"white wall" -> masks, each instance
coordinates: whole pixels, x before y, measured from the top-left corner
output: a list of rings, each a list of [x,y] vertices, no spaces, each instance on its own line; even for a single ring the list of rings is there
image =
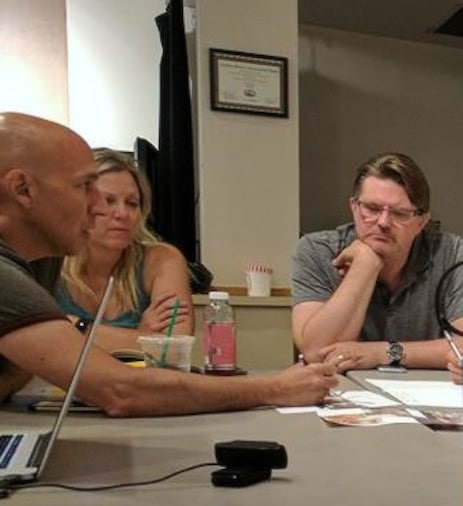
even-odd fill
[[[197,30],[199,150],[201,251],[203,261],[216,274],[215,283],[219,285],[244,285],[245,263],[255,261],[267,262],[274,267],[274,287],[287,287],[291,254],[298,236],[299,209],[298,194],[299,165],[298,152],[298,69],[297,0],[197,0]],[[289,61],[289,115],[287,119],[214,111],[210,110],[209,85],[209,62],[208,51],[209,47],[288,57]]]
[[[93,146],[105,146],[125,150],[132,150],[134,141],[137,136],[145,138],[158,145],[159,78],[158,71],[162,50],[154,18],[165,10],[165,0],[66,0],[67,14],[69,87],[69,125],[79,133]]]
[[[445,229],[463,233],[463,148],[463,51],[459,49],[356,34],[317,27],[301,27],[299,54],[300,58],[301,140],[301,228],[305,231],[331,227],[349,218],[347,202],[355,169],[369,157],[383,151],[401,151],[413,157],[426,173],[431,185],[434,217],[441,220]]]
[[[0,0],[0,111],[15,111],[39,116],[66,124],[68,117],[65,16],[65,7],[64,0],[20,0]]]

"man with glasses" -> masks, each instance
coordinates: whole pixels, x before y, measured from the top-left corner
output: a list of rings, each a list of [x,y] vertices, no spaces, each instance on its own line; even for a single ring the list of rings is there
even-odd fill
[[[422,171],[412,159],[400,153],[386,153],[369,160],[358,169],[350,201],[353,223],[342,225],[333,230],[310,233],[300,239],[293,261],[292,285],[294,301],[292,320],[295,343],[307,362],[335,362],[340,371],[378,367],[445,368],[448,360],[448,345],[442,337],[434,308],[435,291],[442,274],[450,267],[463,259],[463,239],[457,235],[441,232],[430,218],[430,193],[427,181]],[[445,297],[446,316],[455,327],[463,328],[463,269],[456,271]]]

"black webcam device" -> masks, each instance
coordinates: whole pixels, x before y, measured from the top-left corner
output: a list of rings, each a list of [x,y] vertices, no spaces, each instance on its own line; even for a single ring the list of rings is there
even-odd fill
[[[278,443],[269,441],[236,440],[227,442],[220,442],[215,444],[215,456],[218,464],[227,467],[246,467],[274,469],[281,469],[287,467],[287,454],[284,446]]]
[[[266,479],[270,479],[272,469],[281,469],[287,467],[287,455],[285,447],[278,443],[270,441],[236,440],[227,442],[220,442],[215,444],[215,455],[217,463],[225,468],[212,472],[212,483],[217,486],[224,486],[241,487],[250,485]]]

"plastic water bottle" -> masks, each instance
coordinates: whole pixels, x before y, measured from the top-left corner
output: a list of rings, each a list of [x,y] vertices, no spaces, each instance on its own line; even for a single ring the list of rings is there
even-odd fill
[[[213,291],[209,293],[209,304],[204,308],[203,323],[203,343],[204,365],[204,372],[212,374],[233,374],[236,369],[236,326],[233,309],[229,302],[229,294],[226,292]]]

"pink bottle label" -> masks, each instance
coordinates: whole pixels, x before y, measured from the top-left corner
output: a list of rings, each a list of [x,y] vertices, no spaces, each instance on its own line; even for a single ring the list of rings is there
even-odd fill
[[[203,329],[203,349],[205,364],[205,369],[214,370],[234,370],[236,367],[236,347],[235,324],[229,322],[227,323],[205,323]]]

